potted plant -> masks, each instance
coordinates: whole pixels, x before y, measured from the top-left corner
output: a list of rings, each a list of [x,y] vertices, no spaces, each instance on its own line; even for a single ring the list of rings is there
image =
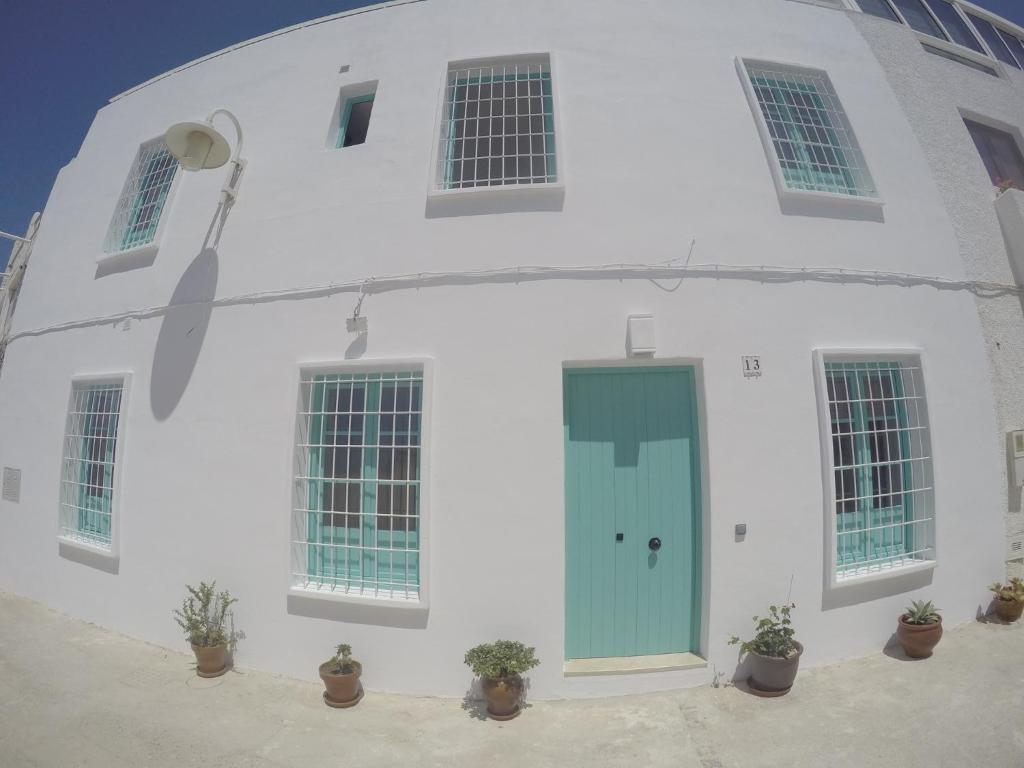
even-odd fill
[[[173,611],[176,621],[185,632],[197,660],[197,674],[201,677],[216,677],[227,672],[227,649],[234,639],[234,635],[228,628],[230,606],[237,602],[227,591],[215,592],[215,582],[208,584],[202,581],[198,587],[186,585],[189,595],[183,600],[181,608]]]
[[[534,647],[526,647],[522,642],[500,640],[496,642],[478,645],[467,652],[464,661],[481,680],[481,686],[487,702],[487,712],[494,720],[510,720],[520,714],[524,685],[521,675],[539,664]]]
[[[1014,576],[1008,583],[1004,584],[998,582],[989,587],[995,596],[993,602],[996,614],[1004,621],[1011,623],[1020,619],[1024,610],[1024,580]]]
[[[897,637],[908,657],[918,659],[930,657],[935,647],[942,637],[942,619],[932,602],[913,601],[911,606],[900,616],[897,631]]]
[[[319,666],[319,674],[325,685],[326,690],[323,696],[325,703],[329,706],[336,708],[349,708],[358,703],[362,696],[360,681],[362,667],[360,663],[351,658],[351,646],[347,644],[341,644],[337,646],[335,655]]]
[[[769,616],[761,618],[754,616],[755,634],[751,641],[742,641],[736,636],[731,637],[730,644],[740,644],[741,652],[748,654],[751,666],[751,672],[748,682],[751,691],[759,696],[770,697],[785,695],[791,689],[798,671],[799,661],[804,648],[794,637],[795,631],[792,627],[790,615],[796,604],[769,607]]]

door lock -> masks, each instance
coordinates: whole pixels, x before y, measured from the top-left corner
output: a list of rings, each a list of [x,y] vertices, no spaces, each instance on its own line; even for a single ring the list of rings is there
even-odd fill
[[[652,537],[648,543],[649,549],[654,552],[660,550],[662,543],[660,538],[656,537]]]
[[[621,543],[624,539],[624,534],[622,533],[616,533],[616,541]]]

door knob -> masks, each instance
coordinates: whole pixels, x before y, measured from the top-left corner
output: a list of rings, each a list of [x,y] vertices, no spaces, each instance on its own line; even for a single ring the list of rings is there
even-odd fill
[[[660,538],[656,537],[652,537],[648,543],[650,550],[656,552],[661,548],[662,543]]]

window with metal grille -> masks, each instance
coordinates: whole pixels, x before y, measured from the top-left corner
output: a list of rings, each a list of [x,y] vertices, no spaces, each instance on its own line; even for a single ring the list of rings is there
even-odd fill
[[[552,183],[557,181],[554,111],[550,62],[545,59],[469,66],[453,65],[448,72],[439,152],[438,187],[446,190],[505,185]]]
[[[926,405],[919,361],[909,360],[825,361],[825,373],[831,430],[831,462],[834,479],[835,565],[837,579],[866,575],[934,559],[933,482]]]
[[[746,70],[774,151],[785,187],[792,190],[823,192],[860,197],[877,198],[875,186],[846,115],[827,75],[823,72],[747,62]]]
[[[306,373],[302,376],[296,467],[297,502],[293,516],[293,584],[302,588],[374,597],[415,599],[419,597],[422,400],[423,378],[421,370],[396,372]]]
[[[1010,181],[1018,189],[1024,190],[1024,160],[1016,139],[1012,134],[975,121],[965,119],[965,123],[994,185],[999,186]]]
[[[151,244],[155,238],[162,213],[178,168],[178,163],[168,151],[162,138],[146,143],[141,147],[118,202],[105,242],[105,252],[116,253]]]
[[[63,537],[110,549],[112,524],[117,439],[123,388],[123,381],[104,382],[77,382],[73,384],[65,432],[60,501],[60,530]]]

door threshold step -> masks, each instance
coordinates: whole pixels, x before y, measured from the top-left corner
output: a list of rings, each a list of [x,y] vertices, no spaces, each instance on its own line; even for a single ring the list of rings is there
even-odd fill
[[[564,676],[582,676],[628,674],[705,668],[709,665],[706,660],[690,652],[665,654],[623,657],[589,658],[566,660],[563,667]]]

